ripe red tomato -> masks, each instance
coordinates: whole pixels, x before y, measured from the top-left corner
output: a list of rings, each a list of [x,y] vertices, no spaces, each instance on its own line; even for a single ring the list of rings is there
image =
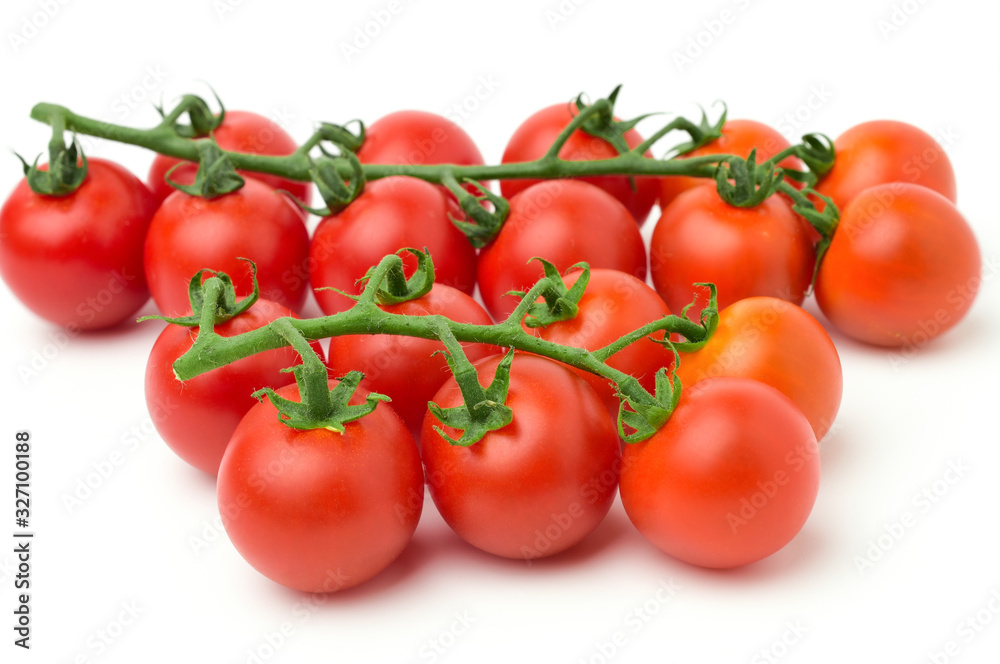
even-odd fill
[[[755,562],[780,550],[800,531],[811,511],[818,491],[820,470],[817,442],[808,421],[789,399],[770,386],[755,380],[723,377],[706,380],[700,390],[685,392],[669,421],[650,439],[624,447],[620,492],[627,515],[644,537],[667,554],[691,564],[713,568],[731,568]]]
[[[481,153],[470,136],[458,125],[444,117],[423,111],[407,110],[395,112],[385,116],[366,128],[365,142],[357,152],[358,159],[364,164],[395,164],[418,165],[433,164],[480,165],[484,163]]]
[[[332,338],[330,348],[330,370],[332,376],[341,376],[352,370],[364,372],[366,379],[361,385],[371,391],[387,395],[392,399],[391,405],[404,421],[414,436],[418,436],[427,408],[427,404],[441,386],[451,375],[444,357],[437,351],[444,351],[444,345],[437,341],[412,337],[385,335],[347,335]],[[396,305],[382,305],[382,309],[391,313],[419,316],[442,315],[457,322],[484,325],[492,324],[489,314],[471,297],[462,291],[436,282],[429,293],[419,298]],[[501,349],[491,346],[471,343],[462,345],[469,360],[475,362],[489,355],[499,353]]]
[[[510,139],[502,158],[503,164],[538,160],[545,154],[561,132],[577,114],[575,106],[568,104],[557,104],[543,109],[530,117],[521,124]],[[579,179],[597,186],[613,196],[626,207],[639,226],[645,221],[656,200],[660,178],[646,177],[633,178],[634,182],[627,176],[599,176]],[[581,161],[609,159],[618,156],[618,150],[605,140],[577,130],[570,137],[559,152],[559,157],[566,160]],[[540,181],[528,179],[501,180],[501,193],[508,199]],[[624,133],[626,144],[631,148],[638,147],[644,140],[636,130],[632,129]],[[652,156],[647,150],[646,157]]]
[[[607,193],[588,183],[571,180],[552,180],[534,185],[511,199],[508,219],[493,242],[481,251],[478,272],[480,292],[486,307],[497,320],[505,318],[517,306],[518,298],[504,295],[510,291],[527,291],[543,274],[543,267],[533,257],[545,258],[562,272],[578,262],[587,261],[592,268],[611,268],[645,279],[646,271],[645,248],[639,230],[627,209]]]
[[[248,179],[240,190],[209,200],[177,191],[163,202],[152,220],[145,246],[145,271],[153,298],[162,313],[170,316],[183,315],[190,312],[188,286],[192,275],[205,268],[228,273],[232,278],[238,296],[246,296],[253,292],[251,273],[246,263],[237,259],[247,258],[255,262],[261,297],[275,301],[293,310],[298,310],[306,299],[308,278],[308,234],[300,211],[286,197],[259,181]]]
[[[842,212],[857,195],[869,187],[892,182],[903,182],[921,185],[942,194],[952,202],[956,202],[956,186],[953,168],[945,151],[930,135],[911,125],[896,121],[882,120],[862,123],[846,131],[834,141],[836,157],[834,167],[821,179],[816,188],[818,192],[831,198]]]
[[[56,324],[75,330],[90,330],[110,327],[130,318],[150,298],[142,261],[142,249],[155,205],[150,193],[143,183],[120,165],[100,159],[88,159],[88,175],[79,189],[66,196],[56,197],[35,194],[23,178],[0,210],[0,274],[17,297],[35,314]]]
[[[477,548],[504,557],[528,560],[560,553],[578,543],[600,524],[614,500],[620,457],[620,446],[616,427],[591,388],[564,365],[535,355],[517,355],[512,364],[507,404],[513,411],[513,422],[468,447],[452,446],[433,429],[442,423],[429,411],[422,427],[422,452],[430,493],[442,517],[459,536]],[[461,393],[453,377],[439,391],[433,401],[443,408],[457,407],[461,402]],[[489,385],[502,358],[495,355],[476,364],[481,384]],[[450,436],[457,439],[461,433],[449,427],[441,427]]]
[[[237,551],[261,574],[286,587],[305,592],[330,592],[349,588],[368,580],[390,565],[406,547],[417,525],[423,507],[423,475],[418,450],[402,421],[386,403],[379,403],[373,412],[346,425],[343,434],[326,429],[296,430],[279,423],[278,412],[268,399],[252,408],[237,427],[221,464],[218,481],[218,502],[224,527]],[[296,384],[278,390],[279,396],[293,400],[300,398]],[[363,393],[360,389],[351,403],[363,403]]]
[[[966,220],[947,198],[925,187],[907,183],[891,183],[870,188],[858,195],[846,209],[819,271],[816,286],[817,301],[824,314],[841,330],[855,339],[881,346],[922,346],[957,323],[971,307],[981,282],[981,257],[977,241]]]
[[[223,122],[211,134],[222,150],[264,155],[281,156],[294,154],[298,146],[289,134],[272,120],[252,112],[227,110]],[[183,160],[163,155],[157,155],[152,163],[148,178],[150,187],[159,206],[175,189],[164,180],[167,172]],[[274,189],[285,189],[308,206],[311,199],[312,183],[292,180],[268,174],[246,171],[237,171],[243,176],[261,181]],[[197,169],[197,164],[185,162],[170,175],[172,180],[180,184],[193,184]]]
[[[145,378],[145,398],[157,431],[170,448],[187,463],[211,475],[216,475],[225,450],[234,431],[242,418],[257,402],[252,393],[263,387],[277,388],[294,382],[294,376],[281,370],[300,363],[299,355],[289,347],[270,350],[239,360],[183,382],[176,379],[171,365],[191,348],[198,335],[198,329],[168,324],[157,338],[147,362]],[[260,299],[247,311],[215,327],[215,332],[224,337],[230,337],[262,327],[278,318],[287,316],[296,317],[289,309],[268,300]],[[319,344],[313,341],[312,346],[322,359],[324,354]]]
[[[682,353],[677,375],[681,379],[685,395],[710,384],[706,379],[721,376],[749,378],[763,382],[775,388],[790,399],[806,415],[819,441],[829,430],[837,414],[841,400],[843,380],[839,355],[829,335],[816,319],[799,307],[777,298],[753,297],[736,302],[721,311],[717,330],[704,347],[694,353]]]
[[[704,291],[693,286],[696,282],[711,282],[717,284],[719,309],[745,298],[762,295],[777,297],[798,304],[802,302],[812,277],[814,256],[807,224],[793,211],[789,202],[782,196],[773,196],[754,208],[738,208],[725,203],[712,187],[696,187],[680,196],[665,209],[653,233],[650,248],[650,265],[654,286],[671,310],[678,312],[692,300],[697,289],[700,300],[687,314],[695,321],[706,303]]]
[[[790,143],[781,133],[769,126],[756,121],[738,119],[726,121],[722,129],[722,136],[680,157],[686,158],[720,154],[732,154],[746,159],[752,150],[756,149],[756,163],[762,163],[790,147]],[[678,195],[694,187],[708,184],[714,187],[716,183],[712,179],[683,176],[671,176],[660,179],[659,202],[661,209],[665,209]],[[778,164],[782,167],[803,171],[804,165],[797,157],[787,157]]]
[[[628,333],[646,324],[670,315],[668,308],[652,288],[633,276],[615,270],[594,269],[584,294],[578,304],[578,315],[572,319],[537,328],[524,328],[530,333],[552,342],[584,348],[593,351],[612,343]],[[644,387],[651,392],[655,389],[655,374],[659,369],[673,364],[674,356],[671,350],[646,338],[632,344],[610,358],[607,365],[636,377]],[[605,379],[590,373],[573,368],[576,373],[586,380],[602,400],[614,419],[618,416],[619,404],[614,385]],[[568,286],[575,284],[582,272],[576,271],[564,277]]]
[[[315,231],[310,249],[310,264],[313,287],[334,287],[349,293],[361,293],[361,288],[356,282],[385,256],[409,247],[429,250],[434,262],[437,281],[471,294],[475,287],[476,253],[464,234],[453,225],[449,216],[460,218],[462,214],[457,204],[439,188],[425,181],[407,177],[389,177],[367,183],[361,195],[340,213],[323,219]],[[353,300],[331,290],[317,290],[315,294],[320,307],[328,315],[351,308]],[[403,258],[408,276],[416,266],[416,258],[406,253]]]

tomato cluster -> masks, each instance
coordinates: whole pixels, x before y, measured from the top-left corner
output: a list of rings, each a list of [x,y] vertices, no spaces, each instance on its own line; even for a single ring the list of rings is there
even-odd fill
[[[480,404],[466,404],[469,386],[449,371],[455,350],[432,338],[352,334],[332,338],[327,354],[315,340],[312,349],[326,364],[334,394],[359,370],[366,376],[349,404],[372,403],[373,411],[340,427],[294,428],[280,405],[305,400],[292,368],[301,356],[289,347],[267,349],[180,384],[172,367],[198,340],[197,321],[173,320],[158,337],[148,360],[145,386],[148,403],[173,402],[175,412],[155,424],[164,440],[184,461],[218,478],[219,509],[232,543],[256,570],[288,587],[317,592],[353,587],[380,572],[402,552],[417,528],[426,489],[445,521],[466,542],[495,555],[529,560],[566,551],[598,527],[618,494],[631,521],[650,542],[676,558],[710,568],[748,564],[780,550],[803,527],[819,490],[819,441],[831,429],[841,401],[842,379],[838,353],[823,326],[800,307],[814,281],[818,305],[833,325],[854,338],[887,347],[923,343],[954,325],[969,310],[978,287],[980,256],[974,235],[955,206],[955,178],[945,153],[930,136],[902,122],[860,124],[835,140],[836,164],[800,195],[840,210],[840,225],[829,243],[804,219],[788,190],[749,208],[728,203],[710,180],[679,175],[662,177],[614,175],[549,180],[507,179],[499,185],[510,206],[497,236],[478,252],[454,221],[463,218],[460,191],[401,174],[369,180],[351,204],[324,215],[310,238],[305,221],[312,187],[296,180],[244,170],[237,190],[208,198],[169,185],[195,183],[196,165],[158,155],[146,185],[117,165],[91,158],[83,185],[65,196],[43,195],[22,181],[0,211],[0,274],[27,307],[56,324],[85,329],[109,328],[135,316],[150,294],[162,315],[196,318],[217,303],[192,301],[192,274],[228,273],[234,298],[260,298],[214,327],[221,337],[232,337],[300,313],[310,288],[327,316],[352,309],[380,259],[413,246],[432,255],[436,282],[419,297],[379,305],[387,314],[502,328],[574,349],[598,351],[643,326],[676,314],[707,327],[708,341],[676,350],[677,336],[641,336],[606,359],[607,366],[631,378],[662,405],[681,392],[666,423],[641,442],[625,444],[626,420],[643,406],[622,403],[622,385],[543,356],[470,341],[460,345],[486,395]],[[355,155],[358,164],[483,166],[482,154],[461,127],[433,114],[403,110],[369,126]],[[791,148],[779,133],[755,121],[731,120],[681,160],[727,154],[763,162]],[[253,113],[229,111],[212,135],[223,149],[263,155],[293,155],[299,148],[280,128]],[[502,158],[507,165],[543,158],[580,108],[556,104],[532,116],[514,133]],[[567,293],[582,279],[587,288],[561,305],[574,315],[544,322],[517,305],[548,267],[564,275]],[[630,125],[615,144],[579,129],[564,138],[558,157],[569,162],[609,159],[644,142]],[[506,408],[510,419],[467,446],[447,411],[483,406]],[[658,199],[662,211],[646,248],[640,229]],[[807,165],[789,154],[777,166],[802,173]],[[401,253],[406,277],[419,267],[416,254]],[[263,388],[278,389],[258,402],[250,396]],[[497,406],[493,387],[505,386]]]

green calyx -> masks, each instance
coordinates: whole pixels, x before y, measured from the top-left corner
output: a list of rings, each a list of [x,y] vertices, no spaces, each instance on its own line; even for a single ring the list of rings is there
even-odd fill
[[[319,216],[329,216],[340,212],[353,202],[363,191],[366,180],[364,169],[353,150],[346,144],[335,143],[340,154],[331,153],[321,145],[320,149],[324,156],[312,162],[310,177],[316,185],[327,208],[311,208],[296,201],[302,209]],[[349,167],[351,175],[347,179],[340,172],[345,164]]]
[[[208,136],[221,125],[225,118],[226,111],[222,102],[218,95],[212,90],[213,95],[220,108],[219,114],[213,113],[206,102],[202,98],[195,95],[184,95],[176,107],[168,113],[163,109],[162,105],[154,106],[162,118],[161,127],[169,127],[172,132],[181,138],[202,138]],[[183,124],[179,122],[180,117],[185,114],[189,116],[190,124]]]
[[[272,388],[266,387],[253,393],[254,397],[262,401],[266,397],[279,412],[279,421],[288,427],[300,430],[323,429],[342,434],[347,423],[357,420],[374,411],[380,401],[390,402],[389,396],[376,393],[368,393],[363,404],[351,405],[350,403],[364,375],[360,372],[353,371],[342,377],[333,389],[329,389],[324,370],[323,376],[322,390],[314,390],[299,403],[279,396]],[[309,382],[305,374],[310,371],[304,364],[284,370],[293,372],[299,385],[300,395],[304,393]]]
[[[509,214],[510,206],[506,199],[492,192],[479,181],[469,178],[463,180],[464,184],[477,188],[481,194],[477,196],[472,194],[449,173],[441,181],[456,197],[467,219],[472,222],[450,216],[451,222],[464,233],[473,247],[482,248],[491,243],[501,229]]]
[[[465,356],[453,335],[450,339],[441,338],[450,350],[444,354],[462,393],[464,402],[461,406],[445,409],[432,402],[428,404],[429,411],[446,426],[463,432],[458,439],[451,438],[441,427],[435,426],[435,431],[451,445],[467,447],[479,442],[488,432],[504,428],[513,421],[513,411],[505,405],[510,381],[510,369],[514,355],[513,349],[508,351],[498,366],[491,384],[486,388],[482,387],[475,369]]]
[[[75,139],[67,146],[62,143],[61,137],[50,146],[50,160],[45,171],[38,167],[39,156],[30,166],[18,153],[14,153],[21,162],[28,184],[35,194],[57,197],[67,196],[77,190],[87,178],[88,164],[86,156],[79,147]]]
[[[249,310],[259,298],[259,286],[256,276],[256,264],[247,258],[238,258],[248,263],[253,285],[253,293],[241,300],[237,300],[235,287],[230,276],[224,272],[219,272],[206,268],[196,273],[190,281],[188,290],[192,314],[184,317],[171,317],[159,315],[152,315],[139,318],[138,322],[149,320],[162,320],[172,324],[190,327],[196,327],[204,323],[209,316],[212,326],[221,324]],[[203,281],[205,275],[211,275],[208,279]]]
[[[567,288],[557,268],[551,263],[539,257],[535,257],[530,260],[542,263],[544,276],[548,279],[547,286],[540,292],[543,302],[532,302],[529,306],[523,323],[530,328],[545,327],[554,323],[575,318],[579,310],[578,304],[590,280],[590,271],[589,264],[585,262],[578,263],[570,267],[565,273],[578,269],[583,270],[572,288]],[[526,297],[526,292],[512,291],[508,294]]]
[[[761,204],[775,192],[784,178],[784,172],[774,166],[771,161],[766,161],[761,164],[756,164],[756,150],[752,150],[746,160],[733,156],[721,162],[716,171],[716,182],[719,195],[727,203],[736,207],[754,207]]]
[[[435,277],[435,270],[432,258],[426,247],[423,252],[413,248],[404,248],[398,252],[389,263],[389,267],[382,280],[375,290],[375,298],[380,304],[389,305],[398,304],[419,298],[430,292],[433,286]],[[400,255],[405,252],[413,255],[417,261],[417,267],[409,278],[405,277],[404,264]],[[372,267],[362,279],[360,283],[367,283],[372,277],[376,268]]]
[[[199,153],[199,165],[195,180],[191,185],[183,185],[172,180],[170,176],[178,168],[182,166],[183,162],[176,165],[165,174],[165,180],[171,186],[190,195],[208,199],[213,199],[238,190],[244,186],[246,180],[237,173],[227,154],[221,150],[213,139],[203,139],[195,142]]]

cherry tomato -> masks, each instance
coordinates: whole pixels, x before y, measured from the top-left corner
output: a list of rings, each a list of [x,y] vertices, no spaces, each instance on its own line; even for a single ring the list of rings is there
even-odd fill
[[[188,285],[192,276],[204,267],[231,275],[238,296],[245,296],[254,292],[250,270],[240,258],[248,258],[256,263],[261,297],[275,301],[293,310],[298,310],[306,299],[308,278],[308,235],[302,215],[288,198],[259,181],[248,179],[241,189],[211,200],[195,197],[178,190],[163,202],[152,220],[145,246],[145,269],[154,301],[165,315],[182,315],[190,311]]]
[[[222,123],[211,134],[222,150],[264,155],[283,156],[294,154],[298,146],[289,134],[270,119],[252,112],[227,110]],[[148,178],[150,187],[154,194],[157,204],[161,204],[175,189],[165,181],[165,175],[183,160],[163,155],[157,155],[152,163]],[[274,189],[286,190],[307,205],[310,203],[312,186],[310,182],[296,181],[258,172],[238,171],[241,175],[261,181]],[[170,175],[171,180],[180,184],[193,184],[197,169],[197,164],[185,162]]]
[[[594,269],[584,294],[578,303],[579,313],[572,319],[551,324],[545,327],[524,328],[530,333],[552,342],[593,350],[599,349],[646,324],[670,315],[668,308],[652,288],[633,276],[615,270]],[[612,356],[607,365],[636,377],[644,388],[652,392],[655,387],[655,374],[660,368],[672,365],[674,358],[672,351],[648,339],[641,339]],[[619,403],[613,383],[594,374],[573,368],[576,373],[586,380],[602,400],[614,419],[618,417]],[[576,271],[564,277],[568,286],[575,284],[582,272]]]
[[[142,248],[155,206],[152,196],[143,183],[120,165],[100,159],[89,159],[86,179],[78,189],[67,196],[55,197],[35,194],[23,178],[0,210],[0,275],[24,305],[43,319],[74,330],[90,330],[110,327],[130,318],[150,298],[142,263]]]
[[[281,370],[300,363],[299,355],[289,347],[270,350],[250,356],[183,382],[174,377],[172,364],[191,348],[198,335],[198,329],[169,324],[158,337],[149,356],[145,377],[145,394],[147,405],[157,431],[170,448],[187,463],[213,476],[217,474],[225,450],[234,431],[242,418],[257,402],[251,394],[262,387],[278,388],[294,381],[294,376]],[[296,317],[289,309],[268,300],[259,299],[249,310],[215,327],[215,332],[224,337],[230,337],[262,327],[278,318],[287,316]],[[324,354],[319,344],[313,341],[312,347],[322,359]]]
[[[905,183],[892,183],[870,188],[859,194],[845,210],[829,250],[822,263],[816,285],[817,301],[824,314],[841,330],[855,339],[881,346],[920,346],[954,326],[971,308],[981,282],[981,257],[977,241],[966,220],[947,198],[922,186]]]
[[[486,307],[497,320],[505,318],[517,306],[518,298],[505,295],[510,291],[526,291],[544,274],[541,265],[533,257],[543,257],[562,271],[581,261],[589,262],[590,267],[615,269],[645,280],[646,270],[645,248],[639,230],[627,209],[611,196],[591,184],[572,180],[553,180],[534,185],[511,199],[508,219],[492,243],[481,251],[478,272],[480,292]]]
[[[755,562],[780,550],[800,531],[812,509],[818,491],[820,470],[817,442],[807,419],[787,397],[762,382],[739,378],[722,377],[705,380],[701,389],[684,394],[669,421],[652,437],[643,442],[627,445],[623,454],[620,493],[628,517],[644,537],[669,555],[695,565],[713,568],[731,568]]]
[[[407,546],[417,525],[423,506],[423,476],[418,450],[404,424],[386,403],[380,403],[373,412],[346,425],[343,434],[326,429],[296,430],[281,424],[274,406],[267,399],[251,409],[237,427],[221,464],[218,481],[218,502],[223,525],[237,551],[260,573],[283,586],[306,592],[331,592],[356,586],[387,568]],[[300,398],[296,384],[278,390],[279,396],[293,400]],[[359,391],[351,403],[363,402],[363,391]]]
[[[315,231],[310,250],[310,262],[314,288],[333,287],[349,293],[360,293],[361,288],[356,282],[385,256],[408,247],[427,248],[433,257],[437,281],[471,294],[475,287],[476,253],[464,234],[452,224],[450,217],[461,218],[461,212],[457,204],[434,185],[411,177],[389,177],[367,183],[361,195],[339,214],[324,218]],[[316,290],[316,297],[320,307],[327,315],[351,308],[353,300],[331,290]],[[403,258],[408,275],[415,269],[416,259],[407,253]]]
[[[677,375],[682,381],[684,393],[691,393],[710,383],[705,379],[721,376],[751,378],[770,385],[789,398],[806,415],[819,441],[830,428],[838,411],[842,394],[842,371],[838,353],[828,334],[816,319],[799,307],[777,298],[753,297],[737,302],[720,311],[718,329],[704,347],[694,353],[682,353]]]
[[[502,164],[532,161],[542,158],[562,131],[578,113],[572,104],[556,104],[537,112],[520,125],[511,138],[502,157]],[[579,179],[597,186],[610,194],[625,206],[636,222],[641,225],[647,218],[656,200],[659,184],[659,178],[648,177],[630,178],[626,176],[597,176]],[[569,138],[559,152],[559,157],[564,160],[579,161],[610,159],[619,155],[617,149],[605,140],[577,130]],[[501,181],[501,190],[504,197],[510,198],[539,181],[529,179],[518,179]],[[624,133],[625,143],[632,149],[643,143],[643,137],[633,129]],[[650,157],[651,153],[647,151],[645,156]]]
[[[789,202],[782,196],[773,196],[754,208],[738,208],[725,203],[712,187],[696,187],[680,196],[665,209],[652,235],[650,250],[650,265],[654,286],[671,310],[679,312],[699,293],[699,301],[688,314],[695,321],[706,302],[703,291],[691,285],[700,282],[714,282],[718,289],[718,304],[721,309],[743,298],[762,295],[777,297],[798,304],[802,302],[812,277],[814,254],[806,223],[793,211]]]
[[[419,435],[428,403],[440,387],[451,375],[444,357],[438,351],[444,351],[444,345],[437,341],[412,337],[385,335],[347,335],[332,338],[330,348],[330,369],[333,376],[343,375],[352,370],[358,370],[366,374],[362,386],[371,391],[387,395],[392,399],[391,405],[404,421],[415,436]],[[436,282],[429,293],[419,298],[396,305],[382,305],[382,309],[391,313],[419,316],[442,315],[457,322],[484,325],[492,324],[488,313],[471,297],[464,292]],[[489,355],[500,353],[500,349],[491,345],[463,344],[467,357],[474,362]]]
[[[818,192],[831,198],[842,212],[854,198],[864,190],[877,185],[893,182],[914,183],[931,189],[956,202],[956,186],[953,168],[943,148],[930,135],[911,125],[896,121],[882,120],[862,123],[845,132],[834,141],[836,155],[834,167],[821,179],[816,188]]]
[[[417,165],[433,164],[480,165],[484,163],[481,153],[471,138],[461,127],[445,117],[423,111],[407,110],[389,114],[367,127],[364,143],[357,152],[358,159],[365,164],[394,164]]]
[[[513,412],[513,422],[468,447],[452,446],[433,429],[442,424],[428,411],[422,430],[422,452],[431,496],[442,517],[461,538],[482,550],[507,558],[532,559],[555,554],[574,546],[600,524],[614,500],[620,457],[620,445],[615,425],[588,384],[559,363],[534,355],[517,355],[512,365],[507,405]],[[439,391],[433,401],[444,409],[461,404],[461,393],[453,377]],[[502,358],[495,355],[476,364],[481,384],[489,385]],[[449,427],[441,427],[450,436],[457,439],[461,433]]]
[[[722,127],[722,136],[680,157],[680,159],[718,154],[732,154],[746,159],[752,150],[756,149],[756,163],[761,163],[779,154],[792,145],[781,133],[765,124],[751,120],[736,119],[727,121]],[[680,194],[692,188],[707,184],[715,187],[714,180],[706,178],[697,178],[685,176],[670,176],[661,179],[659,201],[661,209],[665,209]],[[778,164],[782,167],[798,170],[804,170],[804,164],[797,157],[787,157]]]

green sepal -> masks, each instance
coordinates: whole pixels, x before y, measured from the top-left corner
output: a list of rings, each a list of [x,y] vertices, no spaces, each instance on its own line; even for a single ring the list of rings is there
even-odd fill
[[[833,166],[835,162],[835,148],[834,143],[828,136],[818,133],[811,133],[803,136],[803,142],[795,154],[804,162],[809,170],[820,177],[826,174]]]
[[[498,366],[494,378],[489,387],[483,389],[479,382],[475,369],[466,359],[464,365],[454,361],[451,354],[443,353],[461,389],[465,403],[457,407],[444,409],[433,402],[428,403],[429,410],[440,422],[449,427],[463,432],[459,439],[454,439],[446,434],[440,426],[434,426],[434,430],[451,445],[467,447],[479,442],[490,431],[498,430],[510,424],[513,419],[513,412],[505,403],[509,389],[510,369],[514,354],[513,348],[505,356]]]
[[[756,148],[745,159],[734,156],[720,163],[715,176],[719,196],[728,204],[743,208],[754,207],[764,202],[777,188],[784,178],[784,171],[774,168],[766,161],[759,165],[756,162]]]
[[[227,273],[206,268],[199,271],[190,279],[188,291],[192,310],[192,315],[181,317],[171,317],[159,315],[150,315],[139,318],[137,322],[149,320],[162,320],[169,323],[189,327],[198,327],[201,323],[205,302],[205,286],[202,281],[204,274],[212,274],[210,278],[219,280],[223,284],[222,298],[215,308],[215,324],[221,324],[249,310],[259,300],[259,285],[256,276],[256,265],[252,260],[245,258],[237,258],[249,264],[253,286],[253,292],[242,300],[237,300],[235,288],[231,278]]]
[[[179,103],[188,115],[191,125],[186,125],[174,122],[172,129],[177,135],[183,138],[203,138],[208,136],[221,125],[225,118],[226,110],[221,100],[215,90],[209,87],[220,109],[218,114],[213,113],[206,102],[202,98],[195,95],[184,95]],[[167,117],[161,106],[155,107],[162,117]]]
[[[651,337],[646,337],[651,341],[662,346],[669,347],[675,351],[692,352],[699,350],[711,339],[717,329],[719,321],[719,313],[717,297],[717,288],[715,284],[710,282],[697,282],[692,285],[699,287],[709,288],[709,302],[701,311],[699,323],[704,329],[705,333],[701,341],[672,342],[666,334],[662,340]],[[682,309],[679,316],[687,319],[687,312],[697,302],[694,300]]]
[[[38,169],[39,155],[30,166],[18,153],[13,153],[21,162],[28,184],[34,193],[47,196],[60,197],[73,193],[86,179],[88,172],[88,160],[80,148],[74,136],[69,146],[50,150],[50,159],[47,170]]]
[[[672,158],[692,151],[721,137],[723,127],[727,119],[728,109],[724,102],[719,102],[722,106],[723,110],[716,123],[710,123],[706,111],[702,107],[701,112],[701,118],[697,126],[686,129],[691,137],[690,141],[676,145],[669,150],[665,158]]]
[[[641,121],[658,113],[645,114],[629,120],[620,121],[614,118],[614,107],[622,86],[620,83],[607,97],[608,107],[607,112],[598,112],[585,119],[579,128],[590,135],[603,139],[612,145],[620,155],[631,151],[624,136],[625,133],[631,130]],[[573,102],[579,113],[589,106],[581,93]],[[631,190],[636,191],[636,185],[634,176],[629,176]]]
[[[346,424],[365,416],[374,411],[380,401],[388,402],[392,400],[386,395],[372,392],[368,394],[364,404],[353,405],[349,404],[364,376],[362,372],[352,371],[340,378],[338,384],[331,390],[326,390],[327,402],[320,404],[308,404],[289,400],[279,396],[272,388],[266,387],[253,393],[254,397],[261,401],[266,396],[277,409],[279,421],[288,427],[299,430],[324,429],[338,433],[344,433]],[[302,380],[302,372],[307,371],[304,363],[284,370],[295,374],[298,382]],[[323,411],[323,415],[316,414]]]
[[[320,125],[319,132],[322,139],[347,149],[348,151],[355,152],[360,149],[366,138],[366,128],[363,122],[359,119],[355,119],[341,125],[325,122]],[[352,132],[346,127],[354,122],[360,127],[357,133]]]
[[[321,146],[319,147],[325,156],[313,161],[309,171],[312,181],[316,184],[321,196],[326,204],[327,208],[311,208],[296,200],[297,204],[303,209],[313,214],[324,217],[336,214],[344,209],[362,193],[366,181],[363,167],[356,155],[346,144],[335,143],[341,153],[334,155]],[[345,180],[340,173],[338,164],[345,161],[350,165],[352,172],[350,180]]]
[[[213,139],[203,139],[194,141],[199,153],[199,165],[194,183],[190,185],[184,185],[171,180],[170,175],[186,162],[180,162],[168,171],[163,178],[171,186],[190,195],[208,199],[213,199],[238,190],[244,186],[246,180],[237,173],[231,161],[226,153],[220,149]]]
[[[636,443],[647,439],[666,423],[678,405],[682,392],[682,386],[676,371],[680,364],[678,349],[668,341],[674,355],[674,363],[671,368],[663,367],[658,370],[655,376],[655,390],[651,400],[649,394],[643,390],[636,379],[631,377],[625,382],[634,381],[632,393],[646,395],[641,401],[630,397],[619,388],[618,395],[620,399],[618,423],[619,435],[625,443]],[[627,426],[632,433],[626,431]]]
[[[473,195],[456,182],[445,183],[449,189],[457,198],[460,206],[468,219],[472,219],[472,222],[449,216],[452,223],[464,234],[475,248],[483,248],[492,242],[503,226],[509,214],[510,206],[505,198],[493,192],[476,179],[464,178],[463,183],[476,187],[482,194],[478,196]],[[493,206],[493,210],[489,210],[482,204],[488,200]]]
[[[413,248],[406,248],[399,250],[396,254],[397,261],[393,262],[385,277],[376,291],[376,298],[380,304],[391,305],[416,299],[430,292],[435,281],[435,269],[429,250],[425,247],[423,251]],[[404,272],[404,264],[400,255],[406,251],[417,258],[417,266],[413,274],[408,279]],[[357,283],[363,284],[368,282],[376,269],[373,265]]]
[[[550,287],[545,289],[541,294],[543,301],[530,303],[524,323],[529,328],[545,327],[551,324],[575,318],[579,311],[579,302],[590,280],[591,273],[588,262],[580,262],[570,267],[566,273],[579,268],[583,272],[571,288],[567,288],[557,268],[551,263],[539,257],[533,257],[529,262],[536,260],[542,264],[545,278],[549,279]],[[510,294],[518,295],[522,298],[526,296],[525,292],[512,291]]]

